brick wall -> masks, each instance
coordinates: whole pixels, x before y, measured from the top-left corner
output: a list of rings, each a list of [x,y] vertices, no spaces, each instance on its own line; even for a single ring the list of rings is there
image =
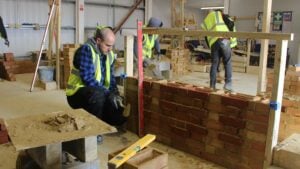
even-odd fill
[[[284,95],[282,103],[283,106],[281,115],[281,119],[279,135],[279,141],[281,141],[287,138],[293,134],[294,133],[299,133],[300,131],[300,67],[296,67],[290,66],[287,71],[286,74],[284,84]],[[267,92],[270,94],[272,91],[272,87],[274,80],[274,75],[272,71],[268,72],[268,77]]]
[[[211,161],[232,169],[258,169],[263,167],[264,154],[268,121],[269,106],[261,101],[257,101],[257,97],[253,97],[245,95],[230,95],[213,93],[210,89],[177,83],[160,83],[149,80],[144,80],[144,101],[145,129],[146,133],[152,133],[156,135],[158,141],[181,150]],[[126,84],[126,96],[127,102],[131,103],[132,107],[131,115],[128,124],[128,129],[137,133],[138,116],[137,105],[137,80],[133,78],[128,78]]]

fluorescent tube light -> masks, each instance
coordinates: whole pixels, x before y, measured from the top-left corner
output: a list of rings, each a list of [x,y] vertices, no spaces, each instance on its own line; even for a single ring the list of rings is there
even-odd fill
[[[224,9],[224,6],[215,6],[213,7],[201,7],[201,10],[205,10],[214,9]]]

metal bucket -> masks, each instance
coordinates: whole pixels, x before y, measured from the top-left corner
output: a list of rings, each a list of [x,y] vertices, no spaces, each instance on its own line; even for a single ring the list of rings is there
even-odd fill
[[[41,66],[38,68],[38,72],[39,78],[40,80],[46,82],[53,81],[54,69],[54,67],[48,66]]]

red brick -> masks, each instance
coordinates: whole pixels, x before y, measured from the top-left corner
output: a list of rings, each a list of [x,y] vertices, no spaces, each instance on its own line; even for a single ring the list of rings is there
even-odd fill
[[[149,111],[144,111],[145,123],[145,125],[148,125],[159,126],[160,115],[157,113]]]
[[[206,118],[208,114],[208,111],[207,110],[202,108],[203,109],[200,109],[188,106],[178,105],[177,106],[177,111],[180,112],[193,115],[194,116],[198,116],[200,118]]]
[[[205,91],[203,90],[204,91],[198,90],[188,90],[188,96],[192,98],[195,98],[203,100],[208,100],[210,92]]]
[[[223,127],[223,125],[217,121],[215,120],[206,120],[205,122],[206,124],[205,125],[208,129],[221,130]]]
[[[205,103],[205,100],[197,99],[193,99],[193,106],[199,108],[203,108]]]
[[[192,139],[200,141],[203,141],[203,136],[206,136],[208,133],[207,129],[203,127],[198,125],[188,124],[187,123],[187,128],[190,132],[191,133],[190,136]]]
[[[173,97],[174,97],[173,93],[164,92],[163,90],[160,90],[160,99],[162,99],[168,101],[173,101]]]
[[[264,153],[265,152],[265,148],[266,144],[265,142],[261,142],[252,140],[253,141],[249,141],[250,147],[251,149]]]
[[[249,112],[245,113],[245,118],[246,120],[250,120],[252,121],[265,123],[267,124],[269,120],[269,116],[263,115],[258,115],[253,113],[255,112],[247,111]]]
[[[236,127],[227,126],[223,126],[223,132],[225,132],[225,133],[234,135],[238,134],[239,129],[235,128]]]
[[[234,144],[228,143],[224,143],[224,147],[226,151],[229,151],[233,153],[240,154],[241,150],[242,150],[241,146],[236,145]]]
[[[240,129],[244,129],[246,125],[246,124],[245,120],[236,118],[232,118],[223,116],[220,116],[219,119],[220,122],[225,125],[235,127]]]
[[[174,95],[173,100],[175,102],[182,105],[189,106],[194,106],[193,100],[192,100],[187,96],[178,95]]]
[[[189,153],[190,151],[190,153],[198,156],[203,152],[205,151],[205,144],[203,142],[192,139],[186,139],[187,149]]]
[[[208,102],[205,106],[208,111],[220,112],[218,113],[223,112],[224,109],[226,109],[224,105],[221,104]]]
[[[177,87],[173,86],[165,85],[161,85],[161,89],[160,87],[161,91],[161,92],[166,93],[176,94],[177,90]]]
[[[13,53],[4,53],[3,58],[4,56],[4,61],[7,62],[14,61],[14,58]]]
[[[174,111],[176,111],[177,107],[177,104],[173,103],[175,102],[171,102],[164,100],[160,100],[160,103],[159,104],[161,109],[168,109]]]
[[[218,137],[219,139],[225,142],[231,143],[232,144],[241,145],[243,144],[243,140],[239,137],[231,135],[220,133]]]
[[[172,134],[171,137],[171,146],[173,146],[178,149],[184,151],[186,151],[187,150],[186,137],[182,136],[183,135]],[[183,131],[177,131],[181,133]]]
[[[255,105],[255,112],[256,114],[265,115],[269,115],[270,109],[269,104],[266,104],[261,102],[257,102]]]
[[[225,106],[221,109],[223,110],[219,113],[226,114],[228,116],[230,116],[239,117],[242,112],[242,110],[236,107],[232,106]]]
[[[0,144],[8,143],[9,142],[8,135],[7,131],[5,130],[2,131],[1,129],[0,134]]]
[[[248,102],[250,101],[239,99],[241,98],[236,98],[224,96],[222,98],[222,104],[227,105],[229,105],[240,108],[241,109],[246,109],[248,106]]]
[[[250,121],[248,121],[246,125],[246,128],[251,131],[261,133],[266,134],[268,129],[268,124],[262,123],[258,123]]]

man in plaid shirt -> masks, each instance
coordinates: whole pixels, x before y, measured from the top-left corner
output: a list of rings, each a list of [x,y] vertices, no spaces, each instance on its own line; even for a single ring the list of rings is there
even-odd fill
[[[73,66],[68,82],[66,90],[67,100],[70,106],[75,109],[78,108],[82,108],[106,122],[112,125],[120,126],[127,120],[123,115],[122,99],[119,95],[113,70],[114,70],[114,62],[115,58],[112,49],[115,42],[115,35],[110,27],[97,27],[95,35],[90,39],[76,51],[73,62]]]

